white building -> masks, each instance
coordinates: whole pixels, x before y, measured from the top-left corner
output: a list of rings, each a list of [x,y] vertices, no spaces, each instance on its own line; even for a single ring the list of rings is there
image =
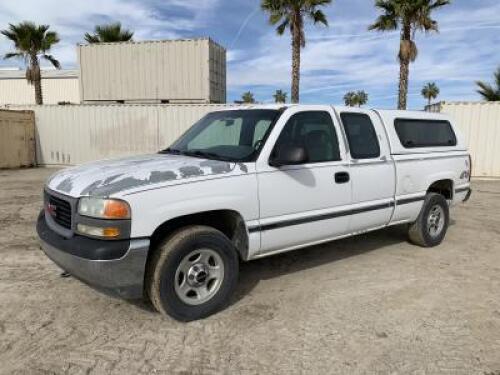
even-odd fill
[[[42,91],[44,104],[56,104],[60,102],[80,103],[78,72],[77,70],[55,70],[42,70]],[[0,105],[13,104],[35,104],[35,94],[34,87],[27,82],[25,76],[25,69],[0,69]]]

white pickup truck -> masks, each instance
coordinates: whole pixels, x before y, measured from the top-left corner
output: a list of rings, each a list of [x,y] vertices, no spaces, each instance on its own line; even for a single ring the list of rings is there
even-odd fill
[[[420,112],[369,110],[321,105],[256,106],[221,109],[207,114],[168,148],[156,154],[101,161],[62,170],[49,179],[44,190],[44,208],[36,224],[44,253],[64,270],[86,283],[126,298],[148,297],[158,311],[184,321],[207,317],[227,304],[237,283],[239,262],[259,258],[398,224],[407,224],[411,242],[424,247],[436,246],[443,240],[449,223],[449,205],[469,199],[470,193],[471,160],[464,143],[449,118],[440,114]]]

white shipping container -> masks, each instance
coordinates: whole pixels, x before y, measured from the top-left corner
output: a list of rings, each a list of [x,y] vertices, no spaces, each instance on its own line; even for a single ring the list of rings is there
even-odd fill
[[[37,165],[75,165],[95,160],[140,154],[156,152],[167,147],[191,126],[208,112],[225,107],[225,105],[196,104],[188,105],[140,105],[115,104],[111,105],[69,105],[15,106],[16,109],[28,109],[34,112],[36,129],[36,149]]]
[[[80,95],[83,102],[116,101],[132,103],[226,103],[226,50],[208,38],[201,39],[149,41],[79,45],[77,49],[80,69]]]
[[[439,112],[451,115],[465,138],[472,158],[472,174],[476,177],[500,177],[500,102],[441,102],[428,107],[427,109],[434,112]]]
[[[78,76],[76,70],[42,70],[42,92],[44,104],[55,104],[62,102],[80,103]],[[26,80],[24,70],[0,70],[0,105],[16,105],[35,104],[35,93],[34,86],[29,84]]]

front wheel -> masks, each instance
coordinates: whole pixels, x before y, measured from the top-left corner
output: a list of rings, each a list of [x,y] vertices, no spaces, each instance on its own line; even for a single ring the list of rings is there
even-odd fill
[[[409,226],[409,237],[411,242],[422,247],[431,247],[439,245],[443,240],[446,234],[449,223],[449,208],[446,199],[442,195],[435,193],[428,193],[425,198],[423,206],[416,221]]]
[[[181,229],[166,239],[156,250],[148,266],[147,283],[147,291],[154,307],[162,314],[167,314],[180,321],[189,321],[203,318],[210,315],[223,308],[228,302],[237,284],[239,263],[237,253],[233,245],[225,235],[214,228],[203,226],[192,226]]]

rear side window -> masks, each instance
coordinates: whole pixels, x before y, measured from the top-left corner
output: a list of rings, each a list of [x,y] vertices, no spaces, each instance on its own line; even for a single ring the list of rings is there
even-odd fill
[[[405,119],[395,119],[395,129],[401,143],[405,148],[436,147],[455,146],[457,143],[456,137],[450,124],[448,121],[440,120],[427,120]]]
[[[380,149],[376,132],[369,116],[365,114],[344,112],[340,114],[348,141],[351,155],[355,159],[365,159],[380,157]]]

